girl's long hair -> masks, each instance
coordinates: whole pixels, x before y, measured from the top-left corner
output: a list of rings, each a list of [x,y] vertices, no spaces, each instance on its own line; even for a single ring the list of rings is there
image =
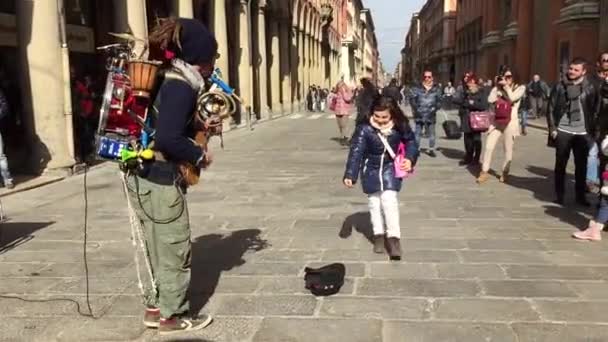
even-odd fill
[[[374,98],[371,109],[367,116],[366,120],[369,121],[374,112],[379,111],[383,111],[387,110],[391,113],[391,117],[395,126],[395,129],[402,133],[407,132],[405,131],[410,130],[409,121],[395,100],[391,97],[379,95]]]
[[[148,38],[149,43],[150,59],[155,60],[166,60],[165,51],[169,50],[175,53],[179,53],[181,49],[180,39],[181,25],[176,17],[169,17],[167,18],[157,18],[156,26],[152,29]]]

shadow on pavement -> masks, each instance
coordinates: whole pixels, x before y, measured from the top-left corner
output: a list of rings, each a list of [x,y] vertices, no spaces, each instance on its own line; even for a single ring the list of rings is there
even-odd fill
[[[0,224],[0,255],[24,243],[33,239],[34,237],[33,233],[39,230],[48,227],[56,222],[4,222]]]
[[[163,342],[212,342],[214,341],[204,339],[196,338],[172,338],[170,339],[162,339]]]
[[[213,295],[218,284],[222,272],[227,271],[240,266],[246,263],[243,257],[246,252],[251,251],[255,252],[260,251],[268,247],[268,242],[260,237],[261,230],[257,229],[247,229],[232,232],[226,235],[218,234],[211,234],[198,237],[192,242],[192,266],[190,290],[191,306],[191,310],[193,314],[198,314]]]
[[[553,202],[555,198],[554,189],[554,179],[553,170],[535,166],[528,166],[527,169],[530,173],[537,175],[539,177],[521,177],[513,175],[509,175],[507,185],[532,192],[535,198],[543,202]],[[555,217],[568,224],[577,227],[581,227],[586,225],[588,220],[583,214],[593,214],[595,210],[593,205],[588,208],[570,206],[566,198],[566,205],[562,206],[554,205],[545,205],[545,214]],[[570,175],[566,176],[566,193],[574,194],[574,181]],[[592,200],[592,195],[587,197]]]
[[[358,212],[348,216],[344,221],[341,229],[339,233],[339,237],[345,239],[349,237],[352,233],[353,228],[362,235],[366,237],[370,243],[373,243],[373,230],[372,226],[369,212]]]
[[[340,137],[333,137],[329,139],[336,143],[345,149],[351,148],[350,147],[350,143],[344,144],[344,143]],[[350,141],[350,138],[349,139]]]
[[[444,156],[449,159],[453,159],[460,160],[464,159],[465,154],[464,151],[450,148],[442,147],[436,149]]]

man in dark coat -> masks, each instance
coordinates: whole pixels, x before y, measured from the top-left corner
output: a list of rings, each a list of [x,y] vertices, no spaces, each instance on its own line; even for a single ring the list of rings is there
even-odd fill
[[[368,78],[363,78],[360,80],[362,88],[357,92],[356,99],[356,104],[357,112],[356,123],[357,125],[363,122],[367,119],[370,114],[372,105],[375,99],[378,95],[378,91],[376,88]]]
[[[403,98],[399,88],[397,85],[397,81],[394,77],[390,82],[389,85],[383,88],[382,93],[383,96],[391,97],[396,103],[401,104]]]
[[[435,128],[437,111],[441,108],[442,98],[442,90],[438,85],[434,83],[433,74],[429,69],[423,72],[423,79],[421,84],[412,88],[409,99],[416,125],[416,130],[415,132],[418,146],[421,147],[421,140],[423,131],[425,131],[429,138],[429,148],[428,155],[432,157],[436,156],[435,151],[436,137]]]

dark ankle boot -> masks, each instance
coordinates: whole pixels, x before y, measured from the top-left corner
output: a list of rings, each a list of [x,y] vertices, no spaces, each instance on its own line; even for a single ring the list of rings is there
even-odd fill
[[[383,254],[385,251],[385,236],[383,235],[375,235],[373,239],[374,239],[373,243],[374,245],[373,249],[374,253],[381,254]]]
[[[390,260],[401,260],[401,247],[400,240],[399,238],[391,237],[393,238],[388,238],[388,244],[387,242],[388,248],[388,252]]]

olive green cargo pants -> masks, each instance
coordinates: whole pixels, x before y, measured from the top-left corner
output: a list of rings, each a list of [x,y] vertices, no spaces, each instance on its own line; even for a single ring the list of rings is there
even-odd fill
[[[176,185],[162,185],[151,182],[145,179],[128,176],[129,198],[143,229],[148,256],[150,263],[156,289],[151,288],[150,282],[144,289],[144,297],[145,305],[150,308],[160,308],[161,317],[166,318],[187,314],[189,310],[189,302],[187,293],[190,281],[191,263],[191,235],[187,205],[184,195]]]

